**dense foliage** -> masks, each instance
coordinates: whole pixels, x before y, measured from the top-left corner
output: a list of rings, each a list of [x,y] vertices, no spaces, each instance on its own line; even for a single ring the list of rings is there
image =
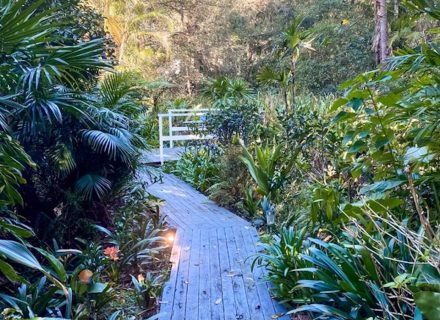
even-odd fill
[[[321,96],[303,95],[294,88],[317,70],[292,65],[292,60],[301,60],[300,48],[315,49],[307,31],[308,17],[287,28],[281,39],[290,39],[287,45],[281,41],[274,49],[284,52],[290,61],[283,66],[281,60],[266,67],[257,75],[258,81],[270,89],[260,89],[256,95],[259,117],[225,139],[220,133],[215,144],[222,151],[206,161],[207,165],[222,165],[204,179],[213,187],[202,189],[224,205],[249,218],[267,234],[263,237],[262,252],[255,258],[254,267],[265,267],[275,295],[291,309],[290,314],[302,314],[314,319],[438,319],[434,306],[440,302],[438,256],[439,233],[438,226],[439,201],[437,133],[439,93],[438,64],[440,58],[438,32],[440,21],[438,3],[420,0],[413,0],[401,7],[400,26],[406,18],[411,17],[406,35],[400,39],[393,56],[375,70],[360,74],[342,85],[338,96],[326,96],[327,87],[315,81]],[[224,113],[217,111],[211,115],[217,122],[207,119],[208,123],[215,124],[214,132],[224,130],[224,123],[233,126],[235,122],[222,120],[232,107],[219,105],[217,97],[211,96],[210,103],[220,110],[229,109]],[[237,175],[225,176],[226,161],[232,155],[241,161],[248,173],[239,180],[229,181]],[[354,20],[347,16],[341,25],[342,29],[352,24]],[[408,31],[413,27],[424,24],[424,33]],[[334,61],[321,47],[317,54],[324,54],[329,63]],[[347,67],[350,72],[355,69],[340,64],[333,75]],[[241,103],[232,109],[238,113],[245,104]],[[356,42],[351,39],[349,43],[355,52]],[[322,6],[322,15],[332,10]],[[237,154],[237,143],[243,145]],[[185,172],[177,169],[178,173],[185,177]]]
[[[154,311],[161,280],[150,273],[146,283],[143,274],[152,270],[150,263],[161,254],[164,225],[155,206],[142,185],[134,180],[141,153],[147,146],[143,136],[145,111],[142,103],[144,91],[135,86],[135,77],[127,73],[117,73],[112,70],[112,46],[103,29],[103,17],[76,1],[0,1],[0,237],[0,306],[2,319],[31,319],[38,317],[64,319],[124,319],[139,311],[127,310],[113,302],[120,295],[128,294],[125,288],[131,281],[129,272],[140,276],[136,283],[149,287],[142,297],[149,301],[138,308]]]
[[[147,147],[157,145],[157,114],[163,110],[198,107],[209,108],[209,112],[199,120],[214,139],[191,146],[178,162],[165,167],[222,205],[250,220],[261,231],[261,252],[253,258],[253,268],[265,268],[274,296],[287,306],[290,315],[315,319],[438,319],[440,301],[439,234],[440,198],[439,163],[440,43],[439,39],[440,9],[437,0],[374,1],[316,0],[295,1],[279,0],[256,1],[178,0],[160,1],[80,0],[0,0],[0,319],[124,319],[145,318],[156,311],[166,268],[163,256],[165,223],[160,215],[158,202],[137,179],[143,169],[141,155]],[[384,53],[390,56],[377,66],[371,48],[378,44],[376,29],[384,17],[377,14],[378,3],[386,4],[388,40]]]
[[[256,84],[256,75],[266,66],[281,74],[290,67],[290,56],[279,56],[275,47],[280,44],[286,30],[295,18],[303,16],[301,27],[308,32],[312,31],[310,39],[314,50],[303,50],[297,64],[298,91],[335,92],[338,85],[360,72],[368,70],[374,66],[374,58],[371,50],[372,34],[374,26],[372,5],[367,1],[323,0],[267,0],[244,0],[240,1],[224,0],[170,0],[166,1],[156,0],[147,1],[135,0],[88,0],[87,2],[106,17],[106,27],[117,44],[116,55],[122,68],[139,70],[146,80],[161,78],[177,84],[171,91],[179,97],[183,95],[197,100],[199,91],[207,79],[228,76],[233,78],[240,77],[251,83]]]

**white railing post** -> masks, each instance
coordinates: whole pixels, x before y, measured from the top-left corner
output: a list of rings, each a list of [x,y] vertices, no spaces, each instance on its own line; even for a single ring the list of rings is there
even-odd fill
[[[172,120],[173,114],[172,116],[172,112],[171,109],[168,113],[169,129],[170,144],[170,148],[173,148],[174,146],[173,137],[172,137],[173,135],[173,131]]]
[[[163,147],[164,149],[163,142],[164,144],[163,137],[163,116],[161,115],[159,115],[159,134],[160,152],[160,161],[162,166],[164,163],[164,152]]]
[[[171,109],[164,113],[158,114],[159,124],[160,163],[163,165],[165,161],[165,152],[164,143],[169,141],[170,149],[174,148],[174,141],[180,141],[203,140],[212,139],[213,135],[208,133],[204,123],[206,114],[211,110],[207,109]],[[168,134],[164,134],[164,119],[168,119]],[[176,126],[173,125],[173,118],[183,118],[186,120],[177,122]],[[191,132],[192,125],[200,129],[196,132]]]

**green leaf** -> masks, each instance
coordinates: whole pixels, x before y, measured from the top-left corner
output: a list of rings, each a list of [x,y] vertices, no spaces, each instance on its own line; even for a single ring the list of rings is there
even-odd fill
[[[293,314],[306,312],[317,313],[322,315],[331,316],[338,316],[342,318],[340,319],[352,319],[348,314],[336,308],[329,306],[321,304],[312,304],[308,305],[305,305],[297,308],[286,313],[289,314]]]
[[[421,311],[424,317],[428,320],[438,320],[440,313],[440,293],[438,292],[421,291],[414,293],[414,299],[417,306]]]
[[[387,106],[393,106],[399,101],[401,97],[398,95],[394,93],[390,93],[390,94],[382,96],[377,99],[377,101]]]
[[[362,151],[366,149],[366,145],[367,146],[365,142],[361,140],[357,140],[348,150],[348,153],[357,153]]]
[[[364,100],[362,99],[355,98],[350,101],[350,103],[349,103],[353,110],[357,112],[358,110],[359,112],[359,110],[363,104]]]
[[[374,140],[375,148],[379,149],[389,144],[390,143],[390,139],[388,137],[380,136],[379,137],[375,137]]]
[[[0,221],[0,226],[6,230],[14,234],[19,237],[24,238],[29,238],[35,235],[31,229],[25,227],[19,226],[15,224],[7,223],[4,221]]]
[[[0,253],[13,261],[23,265],[37,270],[44,271],[43,268],[35,257],[25,246],[20,243],[14,241],[8,240],[0,240]]]
[[[67,274],[65,269],[64,266],[58,258],[46,251],[40,248],[34,248],[38,251],[48,260],[53,270],[57,276],[62,282],[66,282],[67,280]]]
[[[389,210],[397,207],[403,204],[405,202],[401,199],[397,198],[387,198],[383,199],[376,199],[367,201],[368,204],[371,208],[373,210],[376,212],[385,212]]]
[[[371,193],[375,192],[380,193],[396,188],[407,181],[401,180],[383,180],[385,181],[380,181],[367,186],[365,186],[360,189],[360,193],[363,194]]]
[[[111,286],[109,284],[105,283],[95,283],[88,289],[88,293],[93,294],[97,294],[109,291],[111,288]]]
[[[335,111],[342,106],[348,103],[349,100],[345,98],[340,98],[336,100],[333,104],[330,110],[328,111],[332,112]]]
[[[404,156],[404,161],[405,165],[411,164],[416,162],[420,162],[427,163],[432,160],[434,156],[433,155],[429,153],[429,151],[427,147],[411,147],[409,148],[408,148]]]
[[[24,279],[18,275],[14,268],[12,266],[1,259],[0,260],[0,271],[9,281],[14,282],[24,282]]]
[[[341,111],[334,117],[333,121],[335,122],[346,121],[346,120],[353,119],[355,117],[355,113],[343,111]]]

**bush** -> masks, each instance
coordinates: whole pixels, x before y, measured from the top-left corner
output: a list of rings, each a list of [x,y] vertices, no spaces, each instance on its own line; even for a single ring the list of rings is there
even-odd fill
[[[259,101],[253,91],[249,88],[247,83],[239,79],[230,79],[221,77],[208,84],[204,90],[204,94],[212,100],[212,109],[208,114],[205,120],[207,131],[213,133],[220,143],[224,145],[228,145],[234,142],[233,139],[241,139],[247,142],[260,122],[259,107]]]
[[[215,147],[205,146],[201,146],[192,148],[185,152],[172,169],[166,170],[175,174],[181,178],[181,179],[190,184],[200,191],[204,192],[218,181],[219,168],[218,157],[220,150]]]

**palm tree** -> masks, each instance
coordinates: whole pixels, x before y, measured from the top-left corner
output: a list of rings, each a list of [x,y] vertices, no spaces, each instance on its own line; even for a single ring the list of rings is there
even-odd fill
[[[290,109],[289,108],[288,93],[290,84],[289,77],[289,70],[284,69],[280,70],[277,70],[266,65],[257,75],[257,80],[262,84],[268,86],[276,86],[280,88],[283,97],[286,110]]]
[[[65,189],[74,188],[88,198],[99,196],[110,189],[111,180],[118,176],[114,172],[124,175],[124,170],[133,170],[138,154],[138,147],[144,146],[141,138],[133,131],[135,127],[129,117],[135,112],[135,103],[131,101],[133,88],[127,85],[127,78],[119,75],[109,76],[102,84],[100,89],[90,92],[89,88],[96,84],[96,74],[111,67],[103,58],[103,43],[100,39],[71,45],[61,45],[62,40],[56,30],[54,12],[37,12],[42,0],[27,6],[27,0],[3,1],[0,10],[0,44],[2,51],[0,58],[0,133],[4,142],[12,141],[8,147],[2,146],[8,153],[0,151],[0,181],[0,187],[5,186],[13,196],[17,183],[25,182],[20,176],[20,170],[25,168],[14,162],[12,167],[11,150],[15,150],[16,157],[29,164],[29,160],[24,153],[20,154],[20,147],[6,135],[6,130],[20,142],[26,152],[31,155],[45,179],[40,179],[40,183],[47,184],[53,194],[61,193],[61,184]],[[29,184],[21,190],[27,195],[28,203],[36,200],[34,194],[29,190],[42,187]],[[26,176],[32,176],[34,171],[26,170]],[[6,171],[5,167],[13,172],[14,176]],[[47,175],[51,176],[56,183],[49,179]],[[15,181],[10,182],[11,176]]]
[[[152,58],[169,60],[171,53],[171,43],[170,36],[174,30],[174,25],[173,20],[163,13],[159,11],[151,10],[146,2],[139,0],[91,0],[87,2],[99,11],[104,15],[106,27],[118,47],[118,61],[121,66],[138,66],[147,63],[152,63],[144,58],[151,60]]]
[[[313,34],[310,30],[306,30],[302,29],[303,18],[300,17],[295,19],[290,26],[286,31],[282,33],[280,42],[278,46],[279,53],[284,57],[288,55],[290,62],[290,72],[289,77],[291,85],[291,105],[287,110],[288,113],[291,109],[290,107],[294,107],[295,103],[296,91],[296,70],[297,62],[303,49],[310,51],[317,51],[312,47],[312,43],[314,39]]]

